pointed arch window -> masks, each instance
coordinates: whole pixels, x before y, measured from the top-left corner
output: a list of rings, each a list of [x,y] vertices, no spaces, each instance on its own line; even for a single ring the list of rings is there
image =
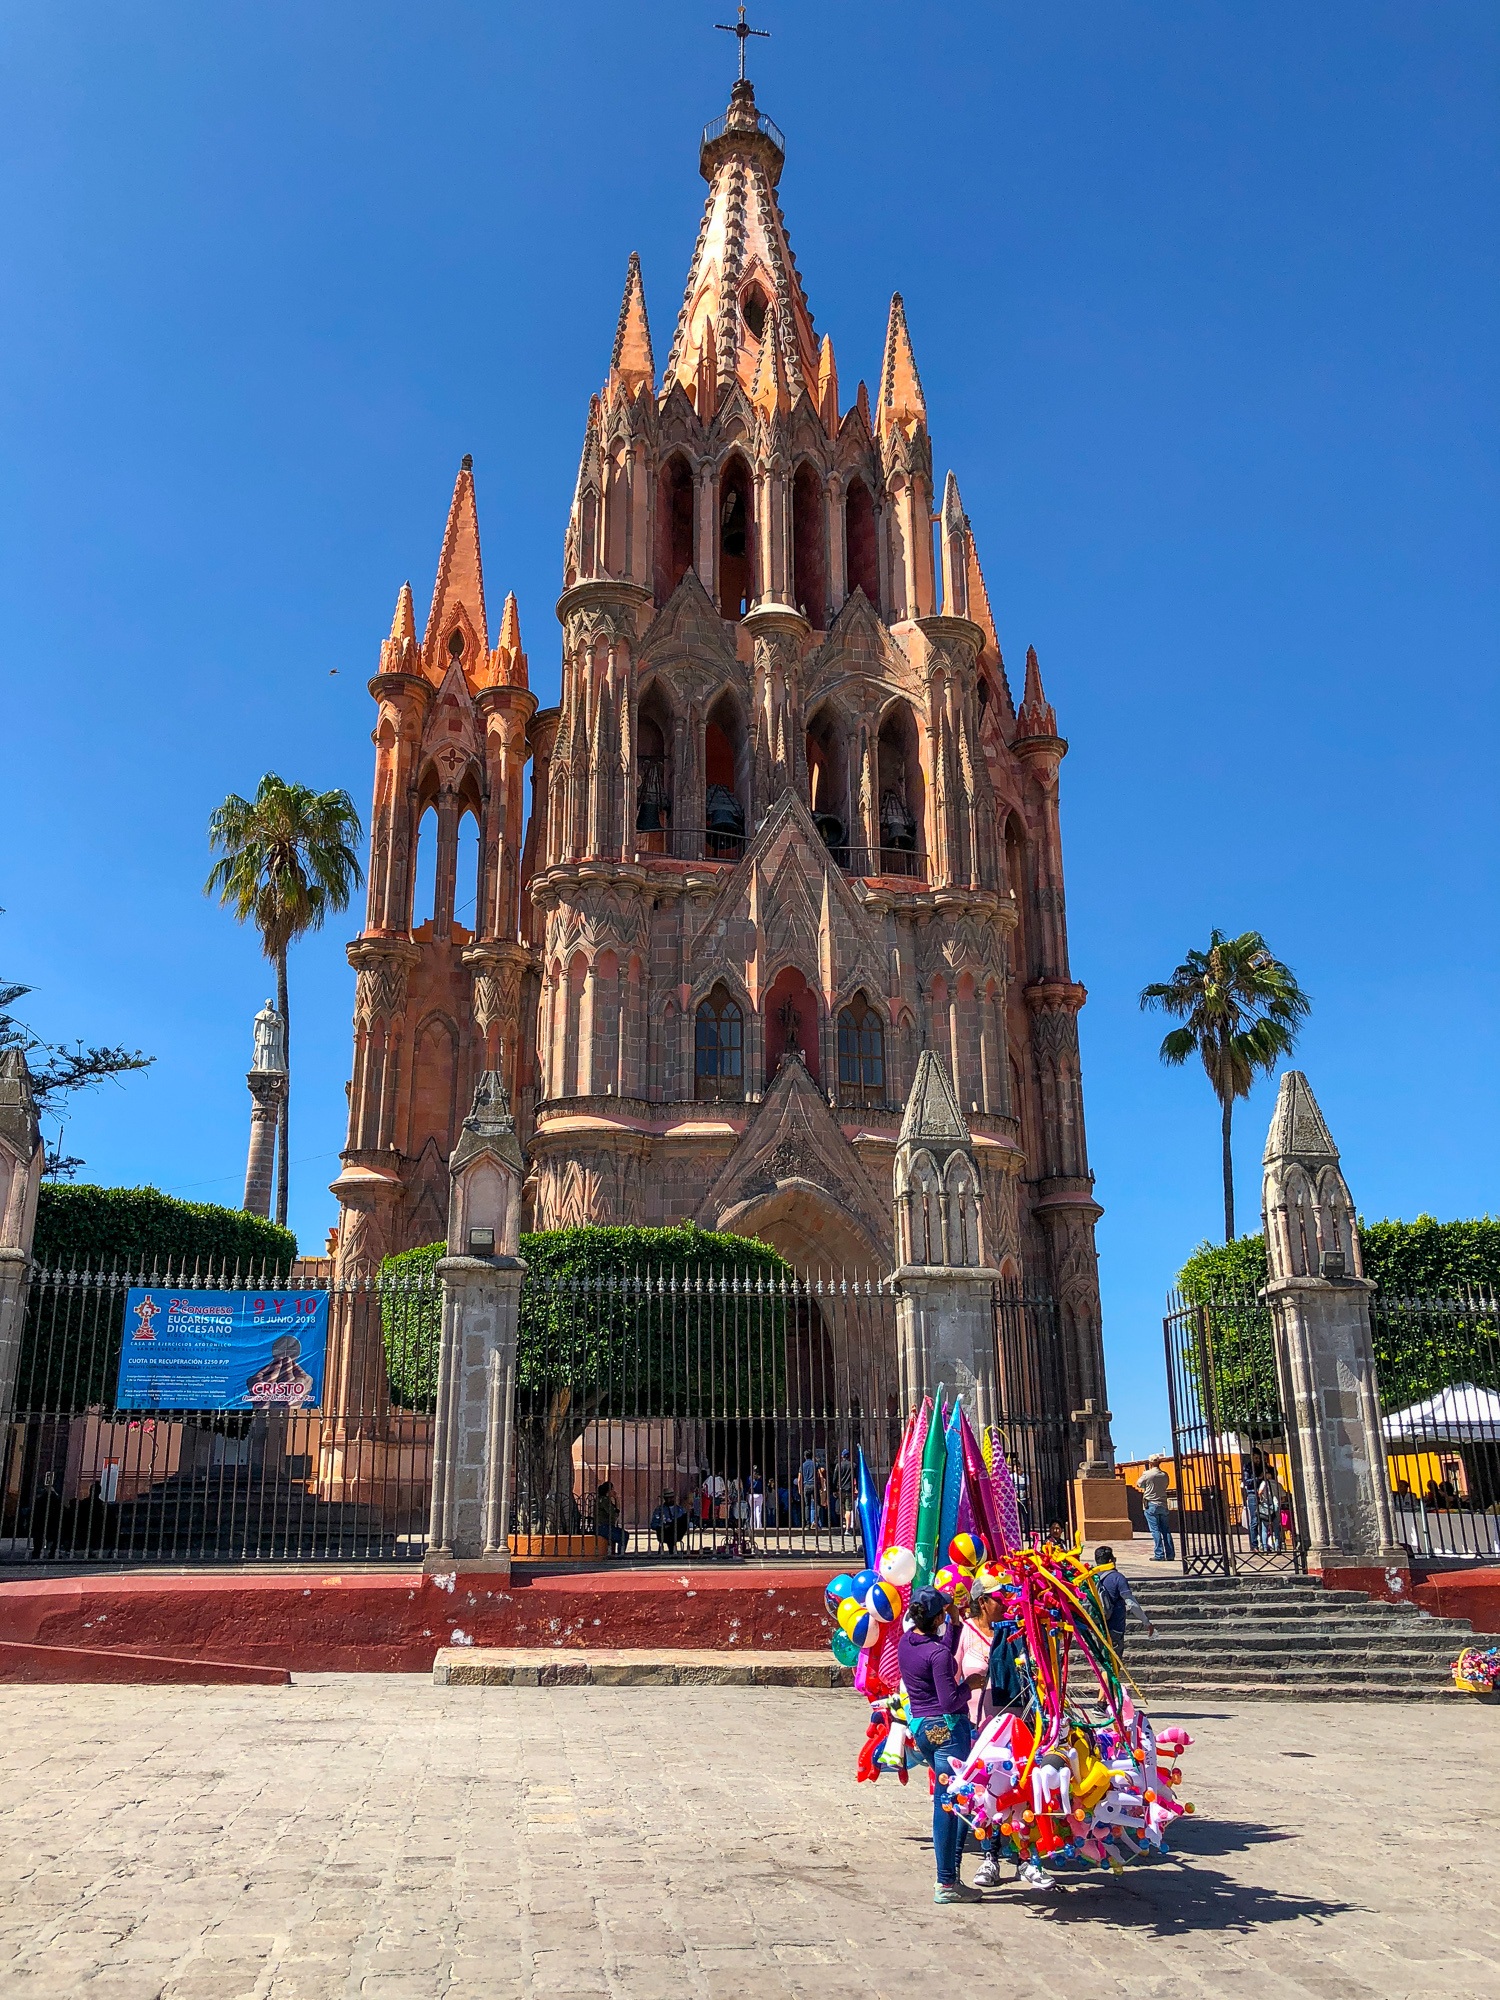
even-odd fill
[[[861,993],[838,1016],[839,1099],[844,1105],[878,1105],[886,1102],[884,1027],[881,1018],[868,1003]]]
[[[744,1097],[743,1058],[743,1011],[721,983],[698,1006],[695,1023],[695,1097],[700,1100],[739,1101]]]

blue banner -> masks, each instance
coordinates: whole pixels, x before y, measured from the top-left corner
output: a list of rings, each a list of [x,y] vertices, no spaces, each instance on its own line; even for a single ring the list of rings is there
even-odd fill
[[[329,1298],[327,1292],[223,1291],[153,1287],[130,1289],[127,1296],[116,1403],[118,1409],[232,1410],[265,1408],[308,1409],[322,1403]]]

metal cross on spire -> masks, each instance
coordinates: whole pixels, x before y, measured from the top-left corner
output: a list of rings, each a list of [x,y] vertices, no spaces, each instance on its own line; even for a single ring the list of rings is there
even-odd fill
[[[739,81],[744,82],[746,74],[746,42],[750,37],[770,38],[770,31],[755,29],[747,25],[745,18],[746,9],[742,3],[738,7],[738,20],[736,24],[715,24],[718,30],[733,33],[738,39]]]

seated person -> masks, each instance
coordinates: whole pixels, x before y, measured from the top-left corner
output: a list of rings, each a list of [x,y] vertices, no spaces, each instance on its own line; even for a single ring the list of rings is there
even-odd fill
[[[685,1509],[680,1505],[671,1489],[665,1489],[651,1516],[649,1524],[663,1549],[669,1552],[674,1551],[688,1532],[689,1518]]]

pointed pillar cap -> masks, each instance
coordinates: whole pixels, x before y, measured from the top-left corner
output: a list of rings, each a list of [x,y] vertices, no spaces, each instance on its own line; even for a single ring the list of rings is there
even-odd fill
[[[632,252],[629,259],[626,283],[612,351],[609,380],[610,391],[620,389],[631,398],[644,386],[655,392],[654,363],[638,253]]]
[[[878,415],[878,430],[882,437],[898,426],[904,429],[917,423],[926,424],[927,411],[907,325],[902,296],[898,291],[892,296],[882,368]]]
[[[1023,738],[1053,738],[1058,734],[1055,710],[1045,695],[1035,648],[1030,647],[1027,655],[1023,702],[1018,718],[1018,737]]]
[[[973,1147],[970,1132],[959,1106],[946,1070],[935,1052],[927,1048],[920,1053],[916,1071],[904,1112],[898,1143],[902,1147],[925,1147],[939,1151]]]
[[[1292,1070],[1283,1073],[1263,1157],[1263,1165],[1292,1158],[1310,1167],[1338,1162],[1340,1156],[1304,1072]]]

